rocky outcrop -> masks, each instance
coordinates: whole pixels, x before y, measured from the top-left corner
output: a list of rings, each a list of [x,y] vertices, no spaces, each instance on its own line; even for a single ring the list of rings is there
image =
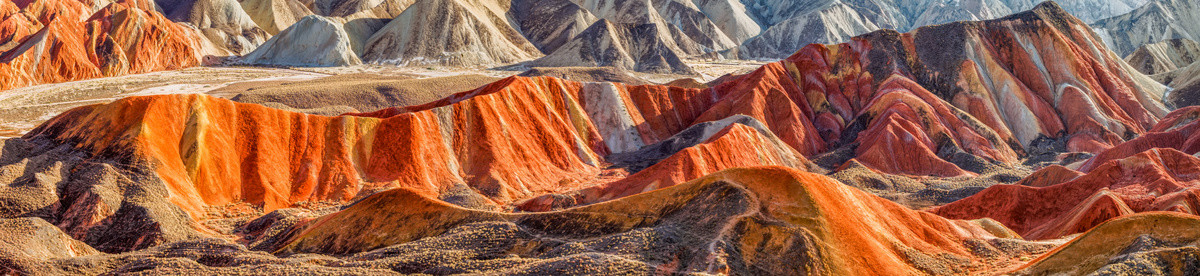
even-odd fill
[[[309,8],[296,0],[246,0],[240,2],[243,9],[257,25],[269,34],[276,35],[299,21],[303,18],[309,15],[313,15]]]
[[[596,17],[590,12],[572,1],[564,0],[513,0],[509,13],[514,18],[516,25],[524,36],[543,53],[548,54],[553,52],[563,45],[567,43],[597,21]]]
[[[98,64],[92,63],[88,54],[86,38],[79,31],[86,30],[77,23],[71,23],[65,20],[53,20],[36,33],[24,39],[22,43],[0,56],[0,71],[3,75],[0,79],[0,88],[6,89],[44,83],[64,82],[69,80],[95,78],[102,75]],[[117,60],[124,60],[120,57],[125,53],[117,51],[111,53],[118,56]],[[53,49],[56,53],[48,53]]]
[[[738,46],[735,42],[723,32],[723,30],[692,2],[687,0],[652,0],[650,3],[668,25],[677,28],[691,40],[704,47],[704,52],[710,52],[728,49]]]
[[[1044,182],[1033,187],[1018,185],[999,185],[988,188],[966,199],[933,209],[932,212],[951,218],[965,219],[986,217],[998,220],[1024,236],[1032,239],[1055,238],[1085,231],[1109,219],[1139,212],[1160,211],[1176,211],[1194,214],[1194,172],[1200,171],[1200,159],[1192,155],[1200,151],[1196,131],[1200,124],[1196,121],[1198,108],[1193,107],[1172,112],[1145,135],[1099,153],[1093,158],[1078,165],[1078,169],[1083,175],[1060,168],[1050,167],[1036,174],[1067,174],[1067,177],[1045,177],[1062,182]]]
[[[851,43],[829,46],[815,45],[805,48],[781,64],[792,74],[801,94],[791,97],[795,101],[805,100],[811,114],[813,129],[810,134],[819,134],[829,145],[851,147],[863,163],[890,173],[904,172],[948,176],[964,174],[963,169],[978,172],[987,162],[953,158],[959,151],[1001,162],[1010,162],[1023,154],[1036,154],[1034,143],[1045,138],[1064,141],[1064,150],[1074,152],[1096,152],[1120,143],[1150,128],[1167,110],[1160,103],[1164,87],[1132,69],[1110,52],[1104,52],[1102,44],[1078,21],[1053,4],[1045,4],[1032,11],[1001,19],[974,23],[959,23],[923,28],[908,34],[881,31],[857,38]],[[1033,28],[1013,33],[1010,23]],[[904,154],[910,162],[896,163],[895,154]],[[916,120],[924,116],[937,116],[943,120]],[[1056,36],[1031,35],[1035,33],[1052,33]],[[1079,97],[1072,102],[1058,99]],[[1062,102],[1089,103],[1081,105]]]
[[[814,43],[821,44],[831,44],[845,42],[851,37],[864,34],[881,28],[874,23],[867,19],[849,5],[838,3],[825,8],[798,16],[791,17],[772,25],[764,30],[757,36],[749,39],[738,48],[738,57],[746,59],[770,59],[788,56],[806,45]]]
[[[175,69],[198,65],[202,54],[198,47],[198,34],[192,29],[171,22],[152,10],[145,10],[146,3],[130,0],[125,0],[110,4],[93,13],[84,6],[58,5],[54,2],[32,1],[18,13],[11,14],[4,22],[14,24],[18,29],[36,26],[41,30],[19,39],[20,43],[0,55],[0,90],[31,85]],[[33,14],[42,21],[26,22]],[[91,14],[78,22],[75,18],[81,14]],[[62,0],[61,3],[70,3],[74,0]],[[22,32],[16,31],[12,37],[16,37]],[[52,6],[61,10],[42,8]]]
[[[618,166],[626,166],[634,174],[621,180],[587,188],[573,193],[574,201],[578,204],[587,204],[611,200],[668,187],[726,169],[767,165],[781,166],[795,168],[816,168],[803,156],[774,136],[767,127],[749,116],[732,116],[725,119],[695,125],[661,142],[650,145],[637,147],[636,151],[617,152],[607,158]],[[522,208],[528,208],[530,204],[524,204]]]
[[[1166,100],[1170,103],[1177,107],[1182,107],[1200,105],[1200,62],[1195,62],[1176,71],[1156,75],[1153,77],[1174,88],[1167,96]]]
[[[906,32],[925,26],[962,21],[974,21],[995,19],[1035,8],[1041,1],[1019,0],[907,1],[852,0],[791,1],[769,0],[746,0],[745,4],[746,16],[754,19],[762,29],[762,34],[741,44],[734,56],[742,58],[767,59],[782,59],[801,47],[812,43],[829,44],[847,42],[849,38],[879,29],[890,29]],[[1129,12],[1147,2],[1146,0],[1079,0],[1075,1],[1058,1],[1066,12],[1079,17],[1085,23]]]
[[[718,26],[710,20],[693,3],[677,1],[596,0],[580,2],[578,7],[599,19],[570,38],[544,57],[529,63],[533,66],[560,67],[607,66],[644,72],[661,73],[696,74],[683,61],[687,58],[718,50],[728,49],[737,45],[723,34]],[[576,27],[582,21],[571,24]]]
[[[990,187],[971,197],[933,209],[934,213],[951,218],[968,219],[985,217],[995,219],[1029,239],[1052,239],[1086,231],[1107,220],[1139,212],[1158,211],[1179,211],[1192,213],[1189,201],[1193,201],[1196,196],[1191,190],[1194,172],[1200,171],[1200,159],[1172,149],[1154,149],[1133,156],[1108,162],[1089,170],[1080,169],[1087,174],[1065,182],[1041,187],[1033,187],[1014,185],[999,185]]]
[[[339,19],[310,15],[273,37],[264,44],[242,58],[241,62],[250,64],[284,66],[345,66],[363,64],[357,54],[351,49],[350,38]]]
[[[370,63],[405,65],[421,65],[474,66],[503,65],[532,59],[541,56],[541,52],[506,21],[507,4],[490,0],[419,0],[372,36],[365,45],[362,55],[364,61]]]
[[[1200,59],[1200,44],[1194,41],[1186,39],[1173,39],[1156,43],[1143,45],[1125,58],[1128,63],[1136,69],[1143,73],[1150,75],[1169,73],[1188,66]]]
[[[1090,273],[1099,275],[1126,274],[1195,274],[1198,260],[1196,255],[1198,248],[1194,245],[1198,238],[1195,232],[1190,230],[1200,226],[1200,217],[1186,214],[1153,212],[1120,218],[1103,223],[1016,271],[1013,275],[1085,274]]]
[[[0,54],[15,47],[25,38],[37,32],[41,24],[36,17],[29,13],[22,12],[21,8],[11,1],[6,1],[0,4],[0,41],[5,41],[0,47]]]
[[[1125,14],[1097,21],[1092,26],[1103,38],[1113,51],[1121,55],[1129,55],[1140,46],[1170,39],[1184,38],[1195,41],[1200,38],[1200,5],[1193,1],[1181,0],[1152,0],[1144,6]]]
[[[168,2],[160,1],[159,6],[164,14],[173,21],[189,23],[198,29],[206,40],[231,55],[243,55],[249,53],[269,39],[270,35],[267,31],[259,27],[253,19],[236,0],[177,0]]]
[[[555,50],[554,52],[530,63],[535,66],[558,67],[612,67],[643,72],[662,73],[696,74],[683,60],[687,53],[679,47],[679,42],[674,39],[678,36],[662,32],[669,30],[655,24],[618,24],[605,19],[601,19],[568,42]],[[699,46],[686,40],[682,43],[693,49]]]
[[[697,0],[692,2],[698,9],[708,16],[708,19],[712,21],[722,32],[736,44],[740,44],[750,38],[756,36],[762,31],[762,27],[750,16],[743,2],[735,0]]]
[[[118,157],[88,159],[91,155],[67,145],[60,145],[44,139],[12,139],[1,144],[5,154],[0,160],[0,196],[6,203],[0,212],[4,219],[35,218],[44,219],[71,237],[104,252],[124,252],[192,238],[199,235],[188,216],[175,205],[167,203],[168,189],[159,178],[148,173],[150,165]]]

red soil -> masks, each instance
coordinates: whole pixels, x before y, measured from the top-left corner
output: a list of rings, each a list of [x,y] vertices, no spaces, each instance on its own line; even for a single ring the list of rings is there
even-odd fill
[[[808,161],[794,150],[776,140],[762,135],[759,131],[741,124],[732,124],[702,144],[687,148],[639,172],[621,180],[585,189],[578,192],[577,203],[586,204],[610,200],[667,187],[692,180],[721,170],[733,168],[770,165],[803,168]]]
[[[9,39],[21,42],[0,55],[0,90],[39,84],[61,82],[183,68],[198,65],[200,61],[199,40],[194,30],[168,20],[152,8],[151,3],[140,0],[121,0],[93,12],[89,5],[76,0],[28,0],[17,4],[22,8],[14,13],[13,6],[0,4],[0,39]]]
[[[992,218],[1008,226],[1028,239],[1043,239],[1056,238],[1085,231],[1109,219],[1138,212],[1159,211],[1177,211],[1195,214],[1200,198],[1195,189],[1200,178],[1200,158],[1173,149],[1155,148],[1126,158],[1107,161],[1083,175],[1064,182],[1055,184],[1045,183],[1038,187],[1015,185],[998,185],[990,187],[973,196],[933,209],[933,213],[956,219]],[[1061,171],[1061,168],[1052,167],[1043,170]]]

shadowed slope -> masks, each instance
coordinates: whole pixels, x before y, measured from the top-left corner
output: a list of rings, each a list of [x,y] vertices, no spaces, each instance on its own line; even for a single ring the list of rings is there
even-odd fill
[[[668,138],[695,124],[742,114],[753,118],[804,158],[839,148],[833,167],[853,158],[870,168],[897,175],[970,176],[1017,160],[1027,137],[1069,137],[1068,150],[1088,150],[1122,140],[1118,134],[1139,133],[1157,118],[1140,99],[1153,96],[1107,71],[1077,45],[1066,41],[1067,34],[1087,43],[1089,36],[1057,25],[1078,23],[1050,3],[1028,13],[1001,20],[919,30],[915,35],[880,32],[840,46],[811,46],[785,61],[772,64],[709,89],[689,89],[651,85],[635,86],[607,83],[579,83],[550,78],[512,77],[428,104],[332,118],[297,114],[199,96],[166,96],[131,98],[107,105],[79,108],[53,120],[29,135],[76,142],[90,153],[104,156],[131,152],[160,166],[155,169],[173,191],[172,201],[197,216],[202,208],[246,201],[270,210],[304,202],[343,202],[354,198],[361,190],[395,186],[413,188],[434,197],[464,183],[473,193],[501,205],[551,192],[561,192],[613,181],[600,174],[609,154],[633,151]],[[1009,24],[1028,24],[1035,34],[1047,33],[1046,49],[1019,50],[1049,58],[1052,49],[1085,64],[1032,71],[1027,82],[1013,82],[1018,88],[1039,79],[1064,94],[1107,105],[1094,106],[1070,104],[1055,109],[1030,90],[1018,97],[1035,104],[1014,110],[1049,116],[1001,117],[993,113],[995,106],[951,103],[970,103],[966,81],[935,85],[932,92],[914,81],[961,75],[969,59],[929,56],[913,48],[929,39],[922,34],[938,31],[950,33],[957,28],[980,33],[997,27],[993,37],[1021,41],[1025,33],[1009,33]],[[989,82],[1012,74],[1006,70],[977,73]],[[1009,125],[1026,127],[1041,124],[1041,129],[1014,131]],[[1061,128],[1052,114],[1064,114],[1066,130]],[[979,36],[962,36],[968,42],[986,40]],[[1117,70],[1118,76],[1136,74]],[[1035,118],[1041,123],[1022,121]]]
[[[803,272],[905,274],[921,272],[936,274],[969,273],[1014,264],[1012,240],[994,240],[986,235],[1017,237],[993,221],[960,222],[910,210],[853,188],[860,188],[921,207],[971,195],[994,182],[1017,182],[1021,173],[1004,171],[1030,156],[1057,158],[1063,150],[1099,153],[1097,160],[1121,159],[1147,150],[1139,147],[1186,140],[1196,112],[1179,112],[1163,117],[1159,90],[1096,42],[1095,35],[1052,3],[1035,10],[994,21],[947,24],[904,34],[880,31],[837,45],[811,45],[789,58],[705,88],[570,81],[549,77],[511,77],[423,104],[331,117],[302,114],[199,95],[139,96],[70,110],[6,146],[0,157],[5,217],[43,217],[77,239],[105,252],[122,252],[207,236],[252,240],[257,248],[294,237],[290,250],[344,254],[380,249],[364,259],[400,253],[418,267],[403,272],[439,272],[422,259],[476,265],[462,273],[490,271],[485,260],[499,252],[523,252],[498,263],[537,266],[543,273],[576,262],[609,263],[636,270],[695,271],[761,273]],[[1076,190],[1071,202],[1045,212],[1065,219],[1012,223],[1013,216],[995,215],[1032,238],[1081,231],[1108,218],[1143,210],[1184,210],[1182,187],[1164,167],[1183,170],[1197,158],[1161,149],[1105,168],[1110,173],[1130,169],[1149,178],[1117,179]],[[256,214],[294,207],[342,206],[360,200],[357,204],[317,222],[297,215],[264,239],[235,231],[239,213]],[[787,185],[774,186],[771,174],[755,169],[721,183],[681,184],[721,169],[759,165],[851,171],[838,179],[863,180],[844,187],[821,177],[821,188],[793,183],[816,177],[783,169]],[[1082,181],[1063,167],[1060,175],[1040,175],[1042,190],[1061,189],[1047,181]],[[1159,205],[1146,203],[1142,189],[1170,191]],[[379,102],[362,99],[362,107],[411,101],[382,96]],[[491,211],[569,209],[553,213],[509,214]],[[356,232],[375,224],[393,237]],[[883,176],[912,179],[917,183],[871,181]],[[438,255],[412,252],[443,252],[454,246],[471,248]],[[296,101],[319,103],[329,99],[296,97]],[[1006,203],[1023,204],[1019,197],[1004,197]],[[500,242],[477,244],[472,236]],[[462,5],[428,2],[433,8]],[[494,6],[494,16],[509,10]],[[392,215],[399,221],[371,217]]]
[[[1188,66],[1200,59],[1200,45],[1195,41],[1187,39],[1171,39],[1155,43],[1143,45],[1139,47],[1124,59],[1133,67],[1146,74],[1152,75],[1172,72]],[[1163,83],[1169,85],[1171,83]]]
[[[1120,55],[1128,55],[1143,45],[1176,38],[1189,38],[1194,40],[1200,36],[1200,14],[1200,5],[1194,1],[1182,0],[1150,0],[1147,4],[1127,13],[1096,21],[1092,26],[1104,37],[1106,42]]]
[[[1033,186],[1013,185],[999,185],[991,187],[963,200],[935,208],[933,212],[947,217],[965,219],[987,217],[998,220],[1024,236],[1031,239],[1055,238],[1084,231],[1108,219],[1139,212],[1156,211],[1176,211],[1195,214],[1199,202],[1194,188],[1200,168],[1200,158],[1191,155],[1200,150],[1196,143],[1195,129],[1200,128],[1200,121],[1196,121],[1200,107],[1192,107],[1172,112],[1145,135],[1102,152],[1079,166],[1079,173],[1062,167],[1048,167],[1036,173],[1044,181],[1030,180]]]
[[[1097,226],[1078,237],[1035,260],[1012,274],[1019,275],[1080,274],[1084,273],[1109,274],[1192,275],[1197,273],[1197,248],[1195,244],[1200,237],[1195,230],[1200,224],[1200,218],[1187,214],[1154,212],[1134,215],[1106,222]]]
[[[295,235],[283,250],[290,252],[352,253],[439,235],[457,227],[471,227],[471,223],[494,221],[513,223],[525,231],[556,240],[584,242],[584,252],[619,250],[635,261],[658,267],[661,272],[705,272],[797,274],[877,274],[964,273],[973,269],[971,265],[982,265],[963,243],[969,240],[988,240],[1007,235],[1004,229],[987,228],[976,222],[946,220],[930,214],[906,209],[888,201],[842,185],[822,176],[776,167],[760,167],[723,171],[686,183],[605,203],[546,213],[505,214],[463,209],[424,197],[403,188],[373,195],[342,211],[318,219]],[[523,257],[540,252],[560,250],[568,243],[528,243],[513,253]],[[844,210],[862,210],[857,215],[843,216]],[[618,244],[605,244],[617,237],[626,237]],[[627,247],[646,243],[648,247]]]
[[[385,64],[408,65],[482,66],[507,64],[531,59],[541,56],[541,52],[506,21],[509,2],[490,0],[418,0],[369,38],[361,54],[363,62]]]
[[[249,53],[262,44],[271,36],[267,31],[260,27],[237,0],[185,0],[163,1],[159,0],[159,6],[166,17],[177,22],[186,22],[197,28],[203,38],[217,47],[224,55],[243,55]]]
[[[1200,159],[1171,149],[1154,149],[1126,158],[1107,162],[1084,175],[1062,183],[1040,187],[1012,185],[996,185],[963,200],[935,208],[932,212],[951,218],[966,219],[986,217],[996,219],[1029,239],[1043,239],[1056,238],[1085,231],[1109,219],[1140,212],[1153,211],[1179,211],[1194,214],[1198,195],[1194,193],[1194,184],[1200,171]]]
[[[712,122],[701,131],[692,131],[686,130],[679,135],[673,136],[670,142],[677,143],[690,143],[694,145],[686,148],[670,151],[671,146],[661,144],[651,145],[639,151],[619,154],[628,159],[648,158],[649,152],[657,152],[669,151],[671,156],[656,160],[636,160],[640,163],[653,164],[622,180],[592,187],[576,192],[576,200],[582,204],[586,204],[610,200],[667,187],[725,169],[744,167],[770,165],[798,168],[814,167],[801,155],[778,139],[759,122],[749,117],[741,116],[735,116],[722,120]],[[620,157],[610,156],[609,160],[617,162],[629,162],[634,160],[611,160]],[[699,134],[699,137],[687,137]]]

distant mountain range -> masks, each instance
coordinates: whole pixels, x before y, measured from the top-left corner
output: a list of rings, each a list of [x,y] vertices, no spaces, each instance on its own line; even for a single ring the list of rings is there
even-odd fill
[[[145,15],[156,14],[176,22],[175,27],[156,29],[184,39],[170,45],[191,49],[168,61],[140,61],[154,66],[134,66],[129,70],[100,70],[98,58],[69,68],[96,67],[82,72],[55,70],[28,73],[42,62],[56,68],[66,57],[50,56],[39,62],[15,61],[41,39],[33,35],[58,20],[69,29],[81,30],[90,18],[113,0],[20,0],[1,5],[0,48],[8,58],[0,63],[16,69],[0,78],[0,89],[190,66],[239,59],[245,64],[292,66],[330,66],[363,63],[422,66],[427,65],[484,67],[513,66],[609,66],[645,72],[695,74],[685,61],[691,59],[751,59],[774,60],[788,57],[807,44],[835,44],[881,28],[907,32],[922,26],[958,21],[992,19],[1032,8],[1039,2],[1032,0],[740,0],[241,0],[198,0],[116,1],[142,4]],[[1117,53],[1123,56],[1138,46],[1168,38],[1187,38],[1196,33],[1195,4],[1184,0],[1158,0],[1139,9],[1147,0],[1077,0],[1060,2],[1063,9],[1086,22],[1101,20],[1094,25]],[[113,49],[89,45],[67,39],[61,42],[89,49],[96,56],[112,56]],[[116,36],[114,42],[148,43]],[[1165,29],[1147,34],[1130,30]],[[308,16],[318,16],[298,25]]]

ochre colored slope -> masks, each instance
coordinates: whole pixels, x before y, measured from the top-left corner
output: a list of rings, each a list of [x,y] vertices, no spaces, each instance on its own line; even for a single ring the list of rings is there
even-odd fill
[[[383,119],[364,117],[327,117],[287,112],[198,95],[181,96],[132,97],[112,104],[77,109],[55,119],[33,133],[70,141],[99,155],[109,156],[133,153],[132,158],[145,158],[157,165],[157,173],[167,182],[175,197],[172,201],[196,215],[205,206],[234,203],[243,201],[262,205],[268,210],[290,206],[297,202],[350,200],[367,182],[394,182],[432,195],[455,183],[471,183],[488,195],[502,201],[549,189],[560,189],[552,179],[578,179],[597,172],[595,155],[563,120],[567,116],[543,107],[529,109],[548,113],[500,119],[496,115],[500,97],[481,97],[451,108],[403,114]],[[534,104],[553,104],[535,93],[503,93],[508,96],[526,96]],[[559,130],[555,133],[543,133],[533,129]],[[453,117],[457,120],[442,120],[438,116]]]
[[[32,85],[177,69],[198,65],[200,61],[197,36],[194,30],[166,19],[152,8],[152,3],[142,0],[120,0],[93,12],[90,4],[74,0],[27,0],[19,11],[12,11],[13,6],[0,4],[0,39],[20,42],[9,46],[10,42],[0,46],[0,90]]]
[[[569,82],[544,92],[533,104],[548,106],[562,118],[531,123],[574,129],[571,135],[552,128],[537,138],[560,144],[583,144],[594,153],[552,153],[548,156],[577,155],[593,168],[607,154],[624,152],[665,139],[694,124],[722,119],[735,115],[747,115],[765,124],[779,139],[807,158],[845,147],[850,154],[835,161],[840,164],[853,158],[880,172],[919,176],[970,176],[985,171],[987,166],[1016,163],[1036,141],[1063,140],[1069,151],[1097,152],[1145,131],[1164,112],[1157,100],[1161,88],[1142,84],[1142,75],[1123,69],[1127,67],[1096,42],[1091,33],[1077,30],[1082,24],[1051,3],[1006,19],[923,28],[907,35],[884,31],[864,35],[842,45],[810,45],[783,62],[771,63],[751,73],[732,78],[710,89],[690,89],[655,85],[587,84]],[[524,79],[508,79],[424,105],[395,108],[355,115],[381,118],[442,107],[457,106],[460,100],[479,97],[516,97],[490,95],[524,86]],[[520,154],[519,146],[496,146],[481,142],[483,152],[496,152],[474,158],[483,162],[505,162],[510,149]],[[520,188],[505,192],[500,182],[522,181],[501,176],[498,181],[486,180],[490,194],[530,194]],[[100,55],[102,73],[121,71],[120,59]],[[523,120],[531,110],[480,119],[494,123],[510,120]],[[1046,68],[1008,68],[997,64],[1065,64]],[[144,59],[131,57],[130,70],[138,71]],[[1093,104],[1056,104],[1058,98]],[[487,178],[491,172],[463,171],[467,174]],[[563,170],[574,171],[579,168],[559,163]],[[592,122],[581,122],[578,117],[584,113]],[[497,110],[498,106],[483,105],[483,110]],[[928,52],[929,48],[939,48],[942,55]],[[911,162],[896,162],[895,154]],[[126,47],[123,43],[107,43],[117,48]],[[950,45],[927,45],[943,40]],[[1022,45],[1027,47],[1000,48],[1004,45]],[[1022,56],[1033,60],[1006,60]],[[986,68],[970,64],[995,65]],[[523,158],[513,157],[514,164]]]
[[[615,149],[635,149],[642,144],[630,112],[607,113],[623,103],[620,89],[582,89],[583,84],[545,77],[533,78],[514,77],[428,105],[410,108],[406,111],[370,117],[347,116],[327,117],[294,113],[198,95],[132,97],[109,104],[77,108],[54,119],[27,135],[71,142],[99,156],[126,156],[131,159],[148,160],[172,190],[175,203],[196,216],[206,206],[217,206],[245,201],[272,210],[301,202],[331,201],[340,202],[351,199],[365,186],[408,187],[433,196],[456,184],[466,184],[484,196],[499,203],[578,188],[600,175],[603,157]]]
[[[702,144],[684,149],[668,157],[641,171],[621,180],[588,188],[578,192],[577,201],[582,204],[586,204],[610,200],[671,186],[704,176],[721,170],[733,168],[771,165],[795,168],[805,168],[808,160],[773,136],[766,136],[754,128],[741,124],[731,124]]]
[[[86,48],[88,38],[76,31],[81,29],[79,24],[60,19],[52,19],[48,24],[36,33],[25,38],[24,42],[0,56],[0,82],[0,89],[6,89],[46,82],[61,82],[78,79],[96,78],[101,76],[101,72],[92,61]]]
[[[0,41],[4,41],[0,46],[0,53],[8,50],[14,47],[24,39],[36,32],[40,29],[41,23],[32,15],[26,12],[22,12],[20,8],[11,1],[0,2]]]
[[[711,272],[722,267],[729,273],[903,275],[928,273],[932,269],[944,269],[961,273],[988,267],[963,244],[968,240],[988,240],[1006,232],[998,228],[994,234],[975,222],[949,220],[927,213],[912,210],[839,183],[823,176],[780,167],[756,167],[726,170],[685,183],[604,203],[545,213],[498,213],[464,209],[425,197],[406,189],[392,190],[373,195],[341,211],[318,219],[297,233],[282,250],[286,252],[353,253],[433,236],[467,223],[487,221],[505,221],[533,229],[557,240],[581,240],[633,232],[683,231],[685,237],[700,237],[708,245],[688,244],[675,251],[630,251],[632,259],[651,254],[651,265],[660,265],[664,272]],[[538,244],[530,244],[526,252],[509,252],[516,255],[535,254]],[[681,219],[698,219],[685,224],[674,224]],[[957,263],[943,262],[955,258]]]
[[[92,15],[86,22],[90,37],[88,45],[96,50],[91,52],[94,56],[105,76],[116,76],[166,70],[174,70],[199,65],[198,42],[192,29],[172,22],[153,10],[146,0],[123,0],[103,8]]]
[[[988,166],[1016,162],[1033,137],[1066,140],[1069,150],[1098,151],[1123,140],[1125,136],[1144,132],[1157,118],[1153,92],[1138,85],[1119,67],[1097,65],[1111,54],[1101,50],[1087,51],[1078,43],[1095,44],[1087,35],[1068,31],[1078,23],[1052,4],[1012,18],[919,30],[913,34],[872,33],[845,44],[829,46],[811,45],[787,60],[770,64],[706,90],[650,85],[634,86],[606,83],[580,83],[551,78],[512,77],[430,103],[334,118],[308,116],[201,97],[168,96],[132,99],[73,111],[42,128],[48,137],[78,142],[96,152],[115,153],[137,151],[140,158],[153,160],[178,197],[176,202],[196,215],[203,207],[245,201],[274,209],[302,202],[351,200],[366,183],[391,182],[435,195],[456,184],[465,184],[484,197],[499,204],[611,181],[600,177],[607,155],[631,151],[667,138],[695,124],[745,114],[764,124],[778,139],[806,158],[845,146],[853,150],[843,160],[855,158],[872,169],[891,174],[926,176],[971,176]],[[1026,100],[1027,114],[1051,114],[1046,116],[1015,116],[991,114],[962,99],[979,87],[959,75],[969,72],[966,55],[930,56],[923,52],[930,32],[948,32],[956,43],[1019,44],[1029,36],[1048,36],[1045,48],[1010,49],[1046,58],[1052,50],[1086,64],[1032,70],[1026,80],[1016,76],[1007,87],[1032,87],[1036,80],[1061,91],[1032,92],[1013,96]],[[126,18],[138,10],[109,7],[92,18]],[[1082,96],[1074,102],[1111,103],[1096,105],[1064,104],[1060,107],[1040,103],[1056,97]],[[992,84],[1018,71],[987,70],[977,77]],[[125,30],[122,24],[90,24],[104,30]],[[1013,99],[996,96],[983,102],[1015,104]],[[129,70],[144,68],[142,59],[130,59]],[[1013,129],[1010,125],[1039,126],[1036,130]],[[702,173],[672,177],[677,182]],[[1068,116],[1074,112],[1087,113],[1077,120]],[[1027,26],[1017,34],[1009,25]],[[980,53],[964,47],[963,52]]]
[[[148,160],[173,191],[173,202],[199,218],[206,207],[246,202],[262,206],[267,210],[292,206],[300,202],[349,201],[364,188],[410,187],[433,197],[460,183],[471,187],[475,193],[501,204],[553,192],[563,192],[609,181],[600,178],[606,155],[634,150],[666,138],[695,123],[745,112],[763,123],[785,143],[800,153],[817,153],[824,145],[810,128],[799,104],[785,104],[759,96],[763,94],[788,98],[781,90],[790,79],[777,63],[719,89],[687,89],[659,86],[628,86],[606,83],[577,83],[546,77],[512,77],[424,105],[389,109],[355,116],[325,117],[293,113],[202,96],[158,96],[129,98],[109,104],[78,108],[56,118],[26,136],[70,141],[100,156],[129,155],[131,159]],[[734,160],[704,170],[669,177],[676,183],[731,166],[781,164],[775,159],[759,159],[748,156],[719,157]],[[682,159],[678,166],[695,166],[704,159]],[[910,84],[908,90],[923,91]],[[939,101],[928,94],[926,100]]]
[[[1195,243],[1200,237],[1200,232],[1195,231],[1200,225],[1200,218],[1193,215],[1169,212],[1149,212],[1112,220],[1099,225],[1067,243],[1036,259],[1012,274],[1025,275],[1085,274],[1089,273],[1106,274],[1122,274],[1191,275],[1197,272],[1195,266],[1189,264],[1195,261]],[[1134,264],[1123,270],[1101,270],[1107,264],[1124,261]],[[1169,250],[1174,246],[1194,244],[1179,251]],[[1150,253],[1143,256],[1137,253]],[[1138,266],[1138,264],[1155,264]]]

